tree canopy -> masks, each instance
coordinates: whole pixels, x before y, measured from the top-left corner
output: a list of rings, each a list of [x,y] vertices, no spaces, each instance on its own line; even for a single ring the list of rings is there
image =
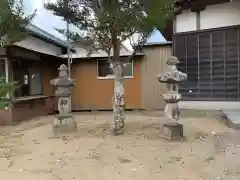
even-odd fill
[[[56,15],[61,17],[78,28],[82,33],[71,32],[68,35],[65,29],[58,30],[61,32],[72,37],[78,38],[89,45],[92,43],[92,47],[96,49],[101,49],[108,52],[113,48],[113,42],[121,43],[137,34],[138,36],[135,41],[131,41],[133,46],[141,45],[146,42],[147,39],[154,29],[163,30],[168,19],[173,14],[173,0],[101,0],[57,0],[57,2],[45,4],[45,7]]]
[[[25,14],[24,9],[23,0],[1,0],[0,3],[0,47],[2,47],[6,45],[9,45],[13,43],[22,40],[25,36],[25,32],[24,34],[23,28],[34,18],[36,11],[32,14],[28,15]]]
[[[34,18],[36,11],[32,14],[30,15],[26,15],[24,11],[23,0],[0,0],[0,48],[10,45],[14,43],[22,40],[25,36],[25,32],[23,28],[28,25],[33,18]],[[8,78],[7,82],[5,77],[0,77],[0,98],[6,97],[6,95],[10,95],[9,96],[8,98],[12,99],[12,94],[17,87],[18,89],[18,85],[17,82],[9,81],[9,79]]]

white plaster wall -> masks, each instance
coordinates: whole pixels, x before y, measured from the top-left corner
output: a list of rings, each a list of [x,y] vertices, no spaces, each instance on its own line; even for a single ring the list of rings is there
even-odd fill
[[[186,11],[182,11],[182,13],[178,15],[177,15],[176,19],[175,23],[176,22],[175,26],[176,28],[176,32],[184,32],[193,31],[197,30],[196,17],[197,17],[195,12],[188,11],[184,10]]]
[[[210,6],[208,6],[205,10],[200,13],[200,25],[201,29],[207,29],[223,27],[227,26],[240,25],[240,2],[235,1],[233,2]]]
[[[46,42],[35,37],[30,36],[26,38],[26,39],[16,43],[15,44],[21,47],[25,47],[24,48],[39,52],[46,54],[53,55],[61,55],[61,48],[54,45]]]
[[[201,30],[206,29],[216,28],[230,26],[236,25],[240,25],[240,1],[236,0],[233,0],[233,2],[215,5],[209,6],[203,11],[200,12],[200,28]],[[197,30],[197,20],[196,13],[184,10],[181,14],[177,15],[176,20],[176,31],[177,33],[182,32],[186,32],[193,31]]]

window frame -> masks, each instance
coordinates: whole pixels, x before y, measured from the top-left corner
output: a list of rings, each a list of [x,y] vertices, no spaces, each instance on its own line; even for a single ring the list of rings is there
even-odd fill
[[[98,80],[99,79],[103,79],[101,80],[108,79],[114,79],[114,75],[106,77],[99,76],[99,70],[98,72],[99,66],[99,61],[107,61],[107,59],[105,58],[103,59],[97,59],[97,69],[96,67],[97,71],[96,70],[97,76],[96,74]],[[133,79],[134,77],[134,60],[133,59],[129,61],[133,63],[131,63],[132,65],[132,76],[124,76],[124,79]],[[124,61],[126,59],[122,58],[120,59]]]

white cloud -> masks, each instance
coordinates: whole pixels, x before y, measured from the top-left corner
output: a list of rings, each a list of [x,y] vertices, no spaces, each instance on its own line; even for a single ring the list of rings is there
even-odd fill
[[[37,14],[32,23],[46,31],[54,35],[63,39],[64,37],[64,36],[58,33],[54,28],[64,28],[65,26],[65,22],[60,19],[60,18],[53,15],[52,12],[49,11],[44,8],[44,3],[49,2],[53,2],[56,0],[24,0],[25,5],[27,13],[29,13],[33,11],[35,9],[37,10]]]

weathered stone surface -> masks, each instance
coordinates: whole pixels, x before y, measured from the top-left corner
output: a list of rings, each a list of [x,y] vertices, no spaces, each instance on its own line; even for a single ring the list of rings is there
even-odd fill
[[[64,115],[69,113],[71,109],[69,108],[71,108],[70,105],[71,101],[70,97],[59,97],[58,102],[58,110],[60,115]]]
[[[165,137],[170,140],[178,140],[183,138],[183,125],[177,122],[179,120],[180,114],[180,109],[178,103],[181,99],[181,95],[178,92],[178,84],[186,80],[187,80],[187,74],[184,73],[179,71],[176,66],[179,62],[177,58],[172,56],[167,60],[167,64],[168,66],[167,71],[163,73],[158,76],[158,82],[167,84],[167,91],[163,96],[165,103],[166,101],[165,110],[165,114],[167,121],[168,122],[163,125],[164,135]]]
[[[171,121],[178,121],[180,116],[180,109],[178,103],[167,103],[165,107],[165,114],[166,118],[170,120]]]
[[[179,123],[175,122],[168,122],[170,123],[166,123],[163,125],[164,137],[169,140],[182,140],[183,138],[183,125]]]
[[[166,103],[176,103],[180,101],[181,99],[181,95],[176,92],[169,92],[164,94],[163,93],[163,97]]]
[[[77,124],[69,113],[71,112],[71,101],[72,87],[75,85],[74,80],[68,77],[68,69],[66,65],[61,65],[59,69],[59,77],[55,79],[50,81],[51,85],[52,85],[56,86],[56,90],[55,94],[58,98],[58,107],[59,115],[55,116],[54,120],[53,121],[53,132],[56,133],[64,133],[73,132],[77,131]]]
[[[170,56],[167,61],[167,65],[171,65],[170,66],[179,64],[180,62],[177,57],[174,56]]]
[[[178,83],[187,80],[187,76],[186,74],[179,71],[178,70],[176,66],[179,62],[177,58],[175,57],[169,57],[168,61],[167,62],[168,68],[167,72],[162,73],[164,74],[159,75],[158,80],[159,82],[167,84],[167,90],[168,90],[163,96],[164,99],[166,103],[165,110],[165,114],[167,119],[171,122],[175,122],[179,120],[180,110],[178,103],[181,99],[181,95],[178,92]]]
[[[56,87],[55,96],[62,97],[66,97],[71,95],[72,93],[72,89],[74,85],[75,87],[75,80],[72,79],[68,77],[68,69],[66,65],[61,65],[59,69],[59,77],[50,81],[50,84]]]
[[[158,81],[162,83],[166,83],[173,84],[181,83],[183,81],[187,80],[187,76],[186,74],[179,71],[178,71],[176,66],[174,65],[170,66],[172,67],[168,67],[168,71],[163,73],[158,76]]]
[[[77,124],[74,120],[72,116],[70,115],[58,115],[57,117],[56,115],[53,121],[53,124],[52,129],[54,133],[65,133],[76,132],[78,131]]]

